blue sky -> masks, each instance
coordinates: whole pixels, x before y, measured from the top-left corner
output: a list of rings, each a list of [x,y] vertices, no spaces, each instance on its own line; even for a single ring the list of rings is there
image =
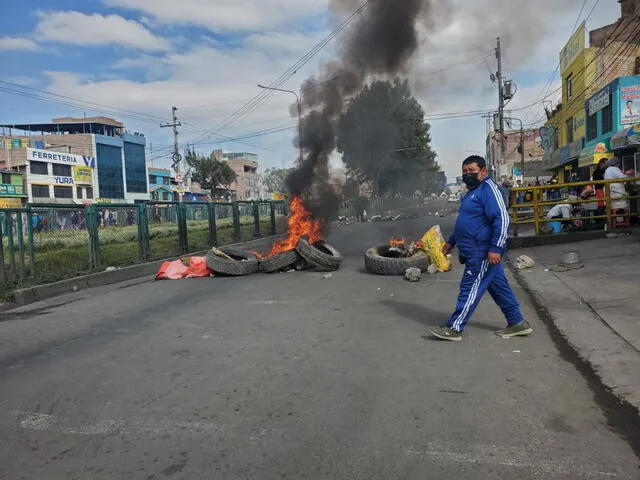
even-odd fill
[[[170,139],[168,130],[158,125],[169,120],[171,106],[176,105],[182,122],[181,143],[194,142],[202,152],[215,148],[256,152],[264,166],[290,166],[296,155],[293,141],[295,120],[290,114],[292,95],[275,94],[232,122],[225,121],[259,92],[256,83],[270,83],[306,53],[333,28],[327,0],[87,0],[38,0],[6,3],[0,22],[0,80],[13,84],[0,83],[1,123],[43,122],[56,116],[109,115],[126,123],[128,129],[144,132],[153,149],[149,157],[156,167],[166,165]],[[439,21],[420,28],[423,42],[407,74],[428,115],[492,109],[498,96],[488,77],[496,67],[493,51],[496,36],[502,36],[505,55],[504,72],[520,86],[511,108],[527,105],[540,97],[557,63],[558,52],[569,37],[584,0],[542,0],[535,2],[520,0],[450,0],[433,7]],[[478,116],[432,121],[433,146],[449,176],[456,174],[460,159],[472,152],[484,150],[485,120]],[[613,22],[618,16],[619,7],[616,0],[586,0],[581,20],[593,9],[586,25],[591,29]],[[320,70],[323,62],[334,58],[338,38],[288,80],[283,87],[296,90],[304,79]],[[520,112],[530,123],[541,118],[539,107]],[[344,11],[352,11],[360,1],[343,0]],[[557,76],[548,91],[554,91],[558,84]]]

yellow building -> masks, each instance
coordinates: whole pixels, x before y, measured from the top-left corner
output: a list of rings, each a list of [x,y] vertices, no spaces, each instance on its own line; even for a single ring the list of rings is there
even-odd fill
[[[552,132],[550,146],[546,153],[547,166],[556,174],[561,182],[569,178],[572,173],[577,173],[578,167],[578,161],[583,145],[586,134],[586,123],[584,107],[586,99],[594,93],[596,86],[594,81],[596,76],[597,65],[594,61],[597,49],[585,47],[586,30],[583,23],[570,39],[560,53],[560,71],[562,78],[562,100],[554,110],[545,126]]]

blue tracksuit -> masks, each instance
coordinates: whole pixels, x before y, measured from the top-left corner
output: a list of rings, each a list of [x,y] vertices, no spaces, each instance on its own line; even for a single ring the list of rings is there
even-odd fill
[[[505,276],[502,264],[490,265],[487,259],[488,251],[505,255],[509,217],[502,193],[499,187],[491,178],[487,177],[474,189],[467,194],[461,203],[460,210],[453,235],[449,239],[450,244],[458,247],[461,261],[466,266],[461,282],[459,295],[455,311],[449,320],[448,327],[461,333],[487,289],[505,316],[509,325],[517,324],[524,321],[519,306]]]

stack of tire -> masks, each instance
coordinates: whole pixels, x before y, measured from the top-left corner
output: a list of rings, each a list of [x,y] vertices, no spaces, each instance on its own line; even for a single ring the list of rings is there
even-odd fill
[[[208,251],[206,256],[207,266],[218,275],[229,276],[244,276],[254,274],[260,271],[267,273],[274,273],[292,268],[300,269],[309,268],[324,271],[334,271],[340,268],[344,257],[331,245],[324,241],[319,241],[313,244],[302,238],[298,243],[296,249],[286,251],[268,258],[260,259],[253,253],[234,247],[222,247],[218,249],[227,257],[216,254],[213,249]]]
[[[272,273],[282,271],[295,266],[297,269],[310,268],[323,271],[334,271],[340,268],[343,258],[339,251],[325,241],[319,241],[313,244],[303,237],[299,241],[295,249],[283,252],[272,257],[260,260],[260,270],[265,273]]]

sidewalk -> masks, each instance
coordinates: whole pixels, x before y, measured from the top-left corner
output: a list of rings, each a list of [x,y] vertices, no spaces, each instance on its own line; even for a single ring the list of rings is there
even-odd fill
[[[592,370],[599,379],[616,397],[635,409],[636,413],[640,412],[640,271],[640,241],[636,235],[615,238],[520,249],[511,252],[511,260],[522,254],[531,256],[536,262],[536,267],[514,273],[523,287],[531,293],[541,314],[551,322],[551,330],[555,327],[563,339]],[[562,262],[564,251],[578,251],[583,268],[561,272],[554,272],[552,267]]]

